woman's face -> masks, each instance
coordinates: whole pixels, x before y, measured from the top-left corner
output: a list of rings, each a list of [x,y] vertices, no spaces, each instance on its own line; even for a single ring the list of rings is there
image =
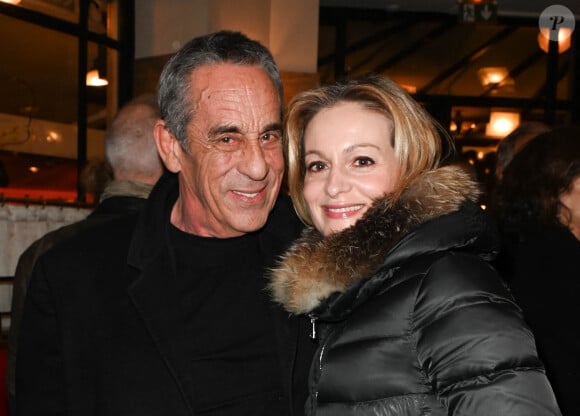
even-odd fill
[[[568,227],[578,240],[580,240],[580,175],[573,182],[570,190],[561,194],[560,199],[561,204],[568,208],[568,212],[562,212],[560,216],[562,222]]]
[[[394,190],[399,171],[399,163],[395,156],[391,141],[393,128],[392,123],[386,116],[368,109],[357,103],[344,102],[322,110],[310,121],[305,130],[304,140],[306,173],[304,183],[304,195],[314,226],[325,236],[352,226],[365,213],[375,200]]]

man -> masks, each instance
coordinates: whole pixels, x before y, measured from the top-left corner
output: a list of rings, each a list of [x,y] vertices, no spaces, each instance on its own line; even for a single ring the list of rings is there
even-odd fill
[[[265,275],[280,254],[303,229],[286,196],[277,197],[284,171],[281,142],[282,104],[282,82],[269,50],[239,33],[222,31],[191,40],[167,63],[161,75],[158,94],[161,118],[153,129],[160,155],[168,171],[153,189],[142,215],[108,222],[70,240],[39,259],[29,291],[22,327],[17,371],[18,409],[20,415],[245,415],[302,415],[306,392],[306,378],[313,347],[306,333],[308,322],[287,315],[270,302]]]
[[[117,113],[105,135],[105,155],[107,171],[112,177],[102,191],[92,190],[101,197],[99,203],[93,212],[84,220],[70,224],[48,233],[30,245],[20,256],[14,275],[10,330],[8,340],[7,387],[10,408],[14,409],[15,388],[14,384],[16,356],[20,323],[27,290],[34,265],[39,256],[58,243],[90,227],[98,225],[110,219],[136,212],[142,208],[151,189],[163,172],[163,166],[157,151],[153,134],[153,127],[159,116],[158,107],[154,96],[143,95],[129,102]],[[90,181],[102,182],[101,172],[94,172],[93,178],[87,178],[87,188]]]

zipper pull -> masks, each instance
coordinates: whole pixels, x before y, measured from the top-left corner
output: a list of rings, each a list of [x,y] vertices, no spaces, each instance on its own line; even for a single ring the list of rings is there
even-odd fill
[[[317,335],[316,328],[316,323],[317,317],[316,317],[313,315],[309,315],[311,324],[311,328],[310,337],[312,340],[315,340]]]

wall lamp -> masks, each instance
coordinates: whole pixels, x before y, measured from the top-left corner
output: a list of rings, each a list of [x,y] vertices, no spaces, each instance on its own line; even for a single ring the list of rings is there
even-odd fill
[[[98,54],[94,61],[93,65],[87,73],[86,76],[86,85],[95,87],[104,86],[108,85],[108,81],[106,77],[107,73],[106,72],[107,65],[106,54],[106,48],[99,44]]]
[[[101,78],[99,69],[95,68],[90,70],[89,70],[86,75],[86,85],[88,86],[92,86],[96,87],[100,86],[104,86],[108,85],[108,80],[105,78]]]

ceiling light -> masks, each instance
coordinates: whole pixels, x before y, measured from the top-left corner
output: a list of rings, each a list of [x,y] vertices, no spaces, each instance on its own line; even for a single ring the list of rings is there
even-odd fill
[[[572,29],[563,27],[558,30],[558,51],[560,54],[568,50],[571,46],[571,41]],[[541,28],[538,34],[538,44],[541,50],[547,53],[549,51],[550,37],[550,28]]]
[[[491,137],[500,137],[502,138],[513,131],[520,123],[520,114],[512,112],[500,112],[492,111],[490,114],[490,120],[488,124],[486,124],[486,130],[485,135]]]
[[[492,85],[499,85],[509,78],[509,70],[505,67],[485,67],[480,69],[479,69],[477,73],[481,83],[484,87]]]
[[[5,3],[17,5],[18,4],[22,1],[20,0],[0,0],[0,1]]]

